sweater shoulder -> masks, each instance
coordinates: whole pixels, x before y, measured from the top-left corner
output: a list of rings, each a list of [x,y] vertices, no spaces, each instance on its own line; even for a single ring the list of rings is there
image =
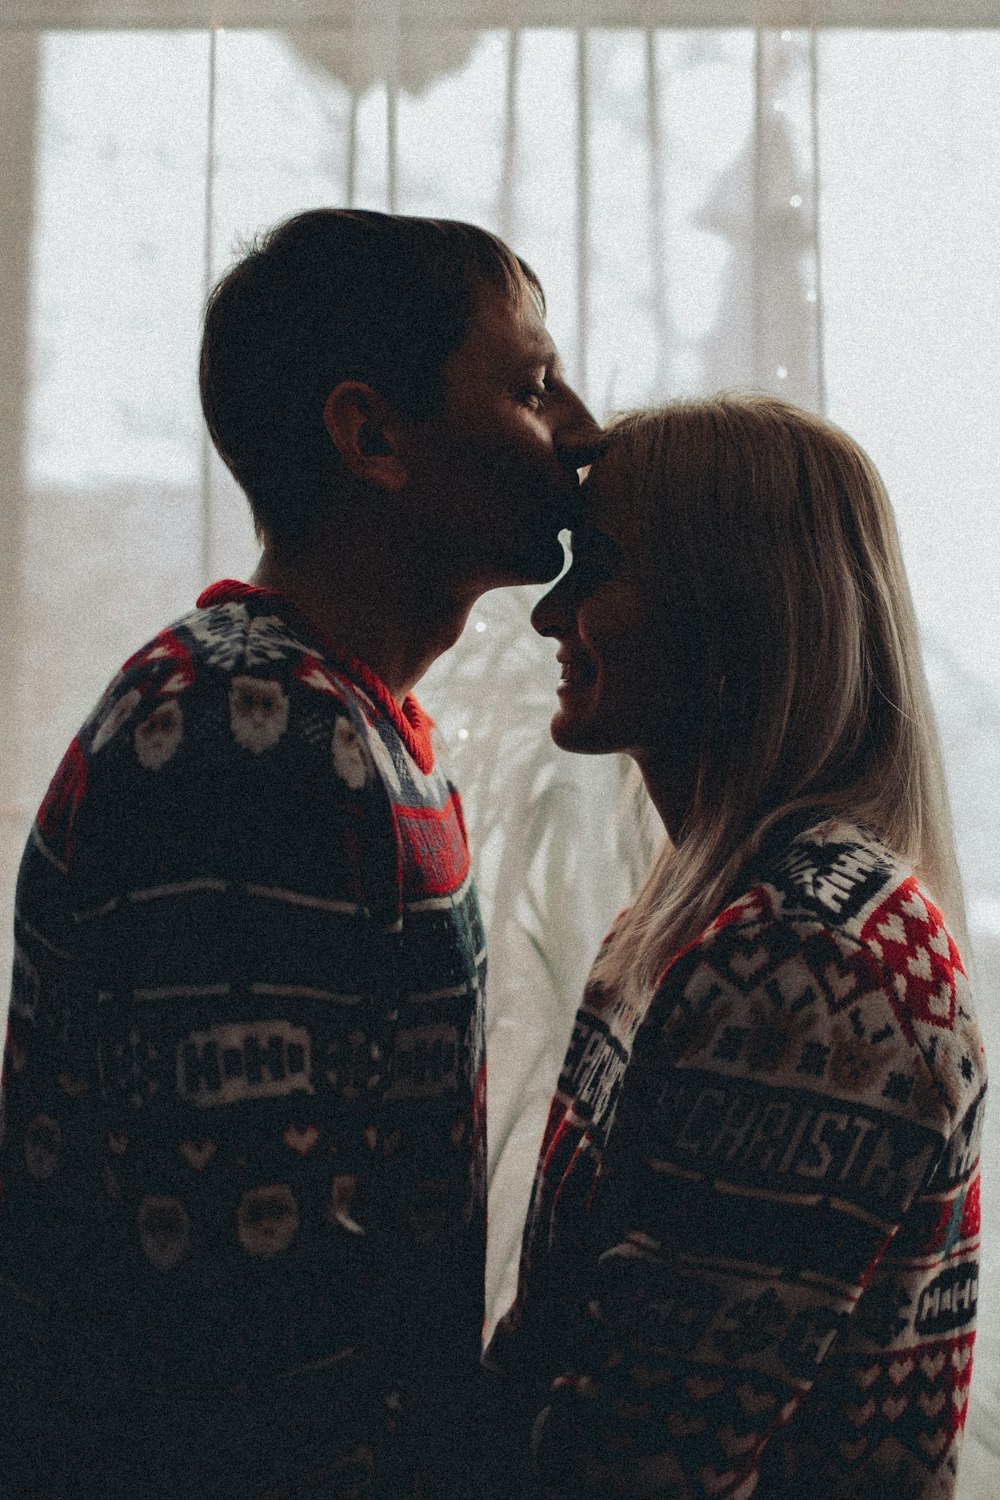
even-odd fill
[[[924,1107],[946,1127],[962,1119],[982,1094],[986,1080],[985,1056],[968,979],[960,954],[943,916],[911,868],[872,833],[837,819],[802,831],[754,874],[753,882],[731,901],[689,950],[680,981],[688,997],[711,980],[753,1011],[761,994],[811,1016],[826,1045],[882,1060],[893,1049],[908,1056],[931,1088]],[[899,1068],[884,1066],[879,1075],[889,1101],[906,1108]]]
[[[818,923],[861,941],[873,915],[893,891],[913,880],[913,871],[872,832],[836,818],[803,830],[769,861],[761,876],[773,892],[775,916],[793,922]]]
[[[275,612],[266,613],[259,601],[228,600],[192,610],[162,628],[119,667],[78,732],[77,741],[87,759],[98,753],[125,728],[130,732],[159,709],[159,719],[177,718],[189,703],[198,703],[205,718],[205,702],[228,701],[227,717],[267,714],[286,725],[291,699],[311,704],[311,717],[372,716],[364,694],[326,656],[322,647]]]

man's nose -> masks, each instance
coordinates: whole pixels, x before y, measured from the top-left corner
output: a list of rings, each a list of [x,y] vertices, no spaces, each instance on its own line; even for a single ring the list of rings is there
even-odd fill
[[[570,391],[566,410],[553,437],[559,458],[564,467],[576,470],[591,465],[607,447],[608,436],[594,418],[582,400]]]

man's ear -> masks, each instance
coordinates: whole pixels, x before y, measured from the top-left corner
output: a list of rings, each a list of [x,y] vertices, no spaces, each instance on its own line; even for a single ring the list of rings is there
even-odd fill
[[[360,381],[348,380],[337,384],[327,396],[323,411],[324,424],[344,463],[359,479],[387,490],[400,491],[406,484],[409,476],[396,441],[399,423],[385,399],[372,387]]]

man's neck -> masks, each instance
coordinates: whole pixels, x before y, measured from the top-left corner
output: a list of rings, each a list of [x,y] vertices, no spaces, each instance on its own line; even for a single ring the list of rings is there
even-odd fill
[[[438,656],[455,644],[479,591],[449,587],[423,559],[417,562],[397,551],[387,558],[378,546],[340,547],[331,556],[319,547],[302,558],[289,559],[267,545],[250,582],[285,596],[311,623],[315,629],[364,663],[378,676],[399,705]]]

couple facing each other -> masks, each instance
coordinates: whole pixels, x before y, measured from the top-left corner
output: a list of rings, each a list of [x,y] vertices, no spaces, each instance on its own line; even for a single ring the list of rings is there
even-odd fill
[[[602,433],[562,377],[535,274],[492,234],[456,223],[322,209],[280,225],[226,274],[208,302],[201,360],[202,405],[216,446],[248,496],[264,550],[252,583],[218,582],[124,664],[70,745],[39,810],[17,880],[15,961],[4,1079],[0,1276],[5,1426],[0,1494],[400,1500],[522,1495],[839,1497],[952,1495],[972,1368],[984,1060],[959,949],[964,920],[936,739],[891,512],[876,472],[852,441],[820,419],[766,397],[730,396],[636,413]],[[542,1140],[515,1298],[480,1363],[486,1223],[485,943],[459,801],[412,689],[488,588],[555,578],[569,526],[573,563],[532,613],[564,668],[552,735],[567,751],[632,755],[668,834],[662,855],[602,946],[588,983]]]

